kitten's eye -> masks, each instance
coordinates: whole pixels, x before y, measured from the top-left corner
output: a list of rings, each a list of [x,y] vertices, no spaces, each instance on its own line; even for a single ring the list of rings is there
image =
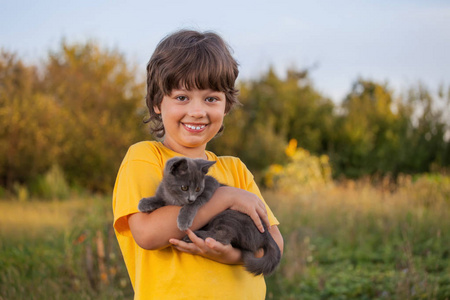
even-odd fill
[[[189,188],[189,186],[182,185],[181,188],[182,191],[187,191]]]
[[[200,192],[201,188],[200,190],[200,187],[197,187],[195,191],[198,192]]]

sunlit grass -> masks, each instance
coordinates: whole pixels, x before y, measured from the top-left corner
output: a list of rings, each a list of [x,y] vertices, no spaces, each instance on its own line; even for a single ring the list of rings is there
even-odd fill
[[[50,229],[62,232],[69,229],[73,224],[71,223],[75,215],[79,214],[85,209],[86,201],[82,201],[78,199],[73,199],[66,201],[54,201],[48,202],[36,201],[26,201],[4,200],[0,201],[0,236],[10,237],[24,236],[29,238],[36,237],[41,234],[46,230]]]
[[[312,192],[297,194],[265,191],[264,195],[281,223],[279,227],[285,240],[285,249],[282,262],[275,274],[267,278],[268,290],[267,299],[450,299],[450,186],[446,178],[425,176],[416,179],[404,178],[396,187],[384,182],[376,186],[367,181],[348,182],[325,186]],[[0,299],[131,299],[132,292],[126,270],[112,230],[111,201],[109,197],[87,197],[49,202],[8,200],[0,201]]]
[[[448,276],[450,272],[449,254],[450,248],[450,189],[446,182],[438,182],[422,178],[416,181],[407,180],[398,186],[380,185],[375,187],[367,182],[361,181],[325,187],[313,193],[297,195],[268,192],[265,196],[281,222],[280,228],[285,240],[285,251],[282,264],[275,276],[269,279],[269,285],[273,291],[272,299],[297,299],[297,295],[302,295],[301,299],[331,298],[338,299],[450,299],[450,280]]]
[[[112,231],[112,218],[110,197],[91,197],[48,202],[8,200],[0,201],[0,299],[121,299],[130,298],[131,288],[122,258]]]

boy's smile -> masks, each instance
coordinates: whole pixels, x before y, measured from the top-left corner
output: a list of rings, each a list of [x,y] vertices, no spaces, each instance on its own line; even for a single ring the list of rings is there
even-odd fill
[[[206,125],[202,124],[201,125],[191,124],[183,124],[183,125],[188,128],[185,129],[189,130],[187,131],[198,132],[204,129]]]
[[[160,113],[162,118],[165,130],[164,143],[165,146],[181,154],[188,156],[194,156],[204,158],[206,145],[217,133],[221,128],[225,114],[226,98],[224,93],[211,90],[198,90],[174,89],[171,94],[163,97],[160,108],[155,107],[155,112]]]

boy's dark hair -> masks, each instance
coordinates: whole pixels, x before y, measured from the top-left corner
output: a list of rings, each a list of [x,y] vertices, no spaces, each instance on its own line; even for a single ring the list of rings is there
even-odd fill
[[[200,32],[189,30],[181,30],[165,37],[157,46],[147,66],[147,86],[146,103],[149,113],[149,117],[145,122],[150,124],[151,131],[155,136],[160,138],[164,136],[165,132],[161,116],[154,111],[155,106],[160,109],[163,97],[170,94],[173,89],[181,88],[192,89],[211,89],[215,91],[224,92],[226,97],[226,104],[225,113],[229,112],[234,105],[239,104],[237,97],[238,91],[235,87],[235,81],[238,75],[238,64],[232,56],[230,48],[218,34],[211,32]]]

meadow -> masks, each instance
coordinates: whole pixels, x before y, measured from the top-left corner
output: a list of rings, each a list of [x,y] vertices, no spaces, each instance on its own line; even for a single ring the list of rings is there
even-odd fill
[[[267,278],[267,299],[450,299],[450,211],[450,152],[449,127],[450,87],[443,82],[436,91],[418,82],[405,90],[395,90],[388,83],[359,78],[341,101],[336,103],[316,87],[310,76],[312,69],[288,69],[283,76],[270,68],[257,77],[239,82],[239,101],[244,105],[225,118],[226,134],[208,143],[208,149],[218,154],[238,156],[254,174],[268,203],[280,221],[280,229],[285,240],[285,252],[280,266],[275,274]],[[95,42],[69,43],[62,41],[59,49],[51,50],[41,64],[26,63],[15,53],[0,51],[0,226],[0,300],[13,299],[132,299],[132,290],[112,227],[111,188],[124,155],[131,144],[149,139],[148,129],[140,125],[147,115],[143,105],[145,81],[120,51],[103,47]],[[359,178],[353,182],[342,178]]]
[[[280,229],[285,240],[285,250],[282,262],[275,274],[267,278],[267,299],[450,299],[450,177],[425,175],[417,178],[404,177],[395,187],[386,182],[374,185],[368,181],[348,181],[307,192],[290,193],[274,190],[264,190],[264,196],[281,222]],[[63,200],[41,201],[30,199],[4,199],[0,201],[0,299],[132,299],[132,290],[112,228],[111,199],[105,196],[79,196]]]

